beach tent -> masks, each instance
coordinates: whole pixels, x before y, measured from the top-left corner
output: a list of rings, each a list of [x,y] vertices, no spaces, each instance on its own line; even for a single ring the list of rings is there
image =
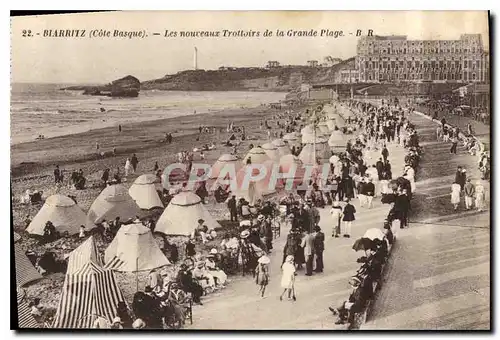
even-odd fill
[[[174,196],[171,201],[162,214],[156,225],[155,231],[168,235],[182,235],[186,236],[191,235],[198,225],[198,220],[203,219],[206,226],[210,229],[221,228],[220,224],[214,219],[202,203],[201,198],[192,192],[185,191]]]
[[[262,148],[265,152],[268,157],[273,161],[279,161],[280,155],[280,154],[277,147],[272,143],[266,143],[261,146]]]
[[[262,164],[266,161],[270,159],[269,157],[263,148],[259,147],[254,147],[249,151],[245,157],[242,162],[245,166],[249,157],[250,158],[252,164]]]
[[[27,329],[40,328],[39,324],[36,321],[32,315],[29,307],[26,301],[25,297],[25,293],[18,289],[17,294],[17,300],[18,328]]]
[[[236,175],[237,190],[233,193],[238,199],[243,198],[248,201],[250,205],[254,205],[257,201],[265,196],[276,192],[275,187],[270,188],[270,184],[272,172],[275,165],[273,161],[268,160],[262,164],[264,166],[266,173],[265,177],[259,180],[251,180],[248,182],[244,179],[248,176],[256,177],[259,173],[259,169],[248,166],[243,167]]]
[[[70,198],[62,195],[56,194],[47,198],[44,204],[28,226],[26,230],[29,234],[43,235],[45,226],[48,221],[51,221],[58,232],[62,233],[67,232],[71,235],[78,233],[81,225],[87,225],[87,217],[80,207]]]
[[[326,124],[328,128],[330,131],[330,132],[334,130],[336,126],[336,120],[333,118],[329,118],[326,122]]]
[[[301,141],[302,135],[298,132],[294,132],[286,134],[285,134],[282,139],[290,146],[290,149],[292,146],[299,147],[301,146]]]
[[[16,242],[20,240],[21,238],[21,237],[18,233],[14,232],[14,242]]]
[[[294,185],[301,183],[304,177],[305,173],[305,168],[301,160],[296,156],[290,154],[284,156],[280,158],[279,169],[280,167],[280,172],[285,179],[285,181],[289,179],[293,180]]]
[[[327,122],[320,122],[318,125],[318,129],[320,132],[322,136],[329,136],[331,131],[330,130],[327,124]]]
[[[103,318],[111,322],[117,315],[117,307],[119,302],[125,301],[121,291],[117,284],[113,271],[108,269],[103,268],[90,261],[84,265],[81,269],[71,274],[66,275],[59,304],[56,313],[53,328],[92,328],[94,321],[99,317]]]
[[[305,144],[300,153],[298,157],[304,165],[316,165],[316,161],[314,159],[314,144]],[[328,161],[331,155],[325,143],[317,143],[316,146],[316,159],[322,162]]]
[[[91,236],[79,246],[70,253],[68,258],[68,262],[66,274],[73,274],[77,272],[83,268],[87,263],[92,262],[100,266],[104,265],[93,236]]]
[[[282,155],[283,156],[291,153],[290,149],[286,143],[281,139],[275,139],[277,140],[273,140],[272,143],[277,149],[281,159]]]
[[[302,132],[302,139],[301,137],[302,144],[312,143],[316,142],[317,143],[325,143],[326,141],[324,132],[322,132],[317,126],[316,129],[311,125],[307,125],[306,127],[302,129],[301,134]],[[314,130],[317,130],[316,131],[316,135],[314,135]],[[329,131],[328,134],[329,136]]]
[[[14,246],[15,263],[16,277],[16,284],[18,287],[22,287],[34,282],[35,281],[42,279],[41,275],[35,268],[22,249],[19,245],[15,243]]]
[[[139,223],[136,224],[122,225],[117,234],[106,250],[105,253],[105,268],[126,272],[130,272],[150,270],[170,264],[169,260],[165,256],[159,247],[150,229]]]
[[[236,155],[226,154],[222,154],[213,165],[211,169],[210,175],[210,179],[214,179],[213,180],[217,179],[221,172],[224,168],[228,169],[229,166],[234,166],[234,173],[235,173],[243,166],[240,161],[240,160]],[[227,173],[227,169],[223,172]]]
[[[345,138],[344,137],[343,133],[339,130],[334,130],[331,134],[331,135],[328,141],[328,144],[333,151],[344,151],[346,147],[347,143],[347,139]]]
[[[119,216],[121,221],[125,221],[135,217],[140,213],[140,208],[135,202],[129,194],[127,189],[122,184],[115,184],[107,187],[103,190],[92,204],[87,215],[90,222],[94,224],[100,223],[106,220],[113,220]]]
[[[145,174],[140,176],[136,179],[132,185],[129,190],[129,194],[139,207],[139,208],[147,210],[157,207],[163,207],[163,204],[158,195],[155,184],[157,181],[157,177],[152,174]]]

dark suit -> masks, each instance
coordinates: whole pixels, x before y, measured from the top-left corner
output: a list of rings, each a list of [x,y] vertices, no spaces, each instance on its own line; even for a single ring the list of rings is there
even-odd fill
[[[323,262],[323,258],[324,244],[325,236],[323,232],[319,231],[320,232],[317,232],[314,238],[314,252],[316,259],[316,267],[314,271],[319,272],[323,272],[324,266]]]

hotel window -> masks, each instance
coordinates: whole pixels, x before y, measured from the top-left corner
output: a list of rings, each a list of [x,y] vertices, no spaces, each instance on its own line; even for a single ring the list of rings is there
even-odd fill
[[[476,50],[475,47],[472,47],[472,53],[475,53]]]
[[[404,48],[403,51],[404,54],[406,54],[406,48]]]
[[[454,80],[454,74],[452,72],[451,76],[451,80]]]
[[[472,75],[472,79],[475,80],[476,79],[476,75],[474,72]]]
[[[464,60],[464,68],[467,68],[467,60]]]
[[[421,73],[419,76],[420,81],[421,80],[423,79],[423,75]]]

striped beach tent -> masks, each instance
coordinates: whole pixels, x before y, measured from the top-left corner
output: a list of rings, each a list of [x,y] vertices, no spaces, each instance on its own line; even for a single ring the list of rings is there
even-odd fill
[[[92,328],[94,321],[98,318],[103,318],[110,321],[116,316],[118,303],[124,300],[122,293],[116,282],[113,271],[103,268],[92,262],[88,262],[79,270],[72,274],[66,275],[59,304],[54,321],[54,328]]]
[[[31,314],[31,312],[25,298],[25,294],[19,290],[17,292],[17,302],[18,324],[18,328],[26,329],[39,328],[41,327],[39,325]]]
[[[69,254],[67,270],[66,274],[71,274],[75,273],[85,266],[87,263],[91,261],[100,266],[103,266],[102,258],[99,254],[96,243],[92,235],[87,240]]]
[[[36,270],[31,262],[28,258],[25,253],[18,244],[14,244],[15,259],[16,279],[16,283],[19,288],[42,278],[41,274]]]

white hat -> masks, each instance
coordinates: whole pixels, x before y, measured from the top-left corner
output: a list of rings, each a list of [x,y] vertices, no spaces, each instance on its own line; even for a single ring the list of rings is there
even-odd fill
[[[337,201],[333,201],[332,205],[335,207],[338,207],[339,206],[339,202]]]
[[[264,215],[260,214],[257,219],[260,220],[262,220],[266,217]]]
[[[112,322],[113,324],[116,323],[123,323],[120,317],[115,317]]]
[[[243,230],[240,235],[241,238],[247,238],[250,234],[251,233],[247,230]]]
[[[140,329],[145,327],[146,326],[145,322],[141,319],[138,319],[133,322],[132,327],[135,329]]]
[[[258,260],[258,263],[264,264],[268,264],[272,261],[266,256],[265,255],[261,256]]]
[[[210,254],[214,255],[218,253],[216,248],[212,248],[210,251]]]

